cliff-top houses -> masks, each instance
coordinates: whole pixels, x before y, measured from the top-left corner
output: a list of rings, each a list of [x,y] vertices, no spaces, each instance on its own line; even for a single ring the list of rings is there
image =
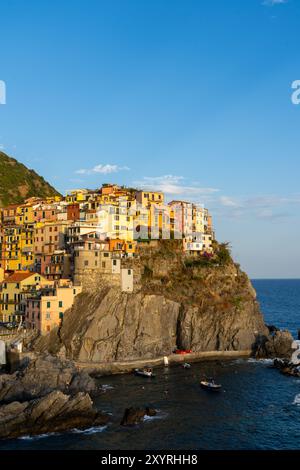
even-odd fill
[[[161,191],[136,190],[113,184],[107,184],[94,191],[83,189],[71,191],[64,197],[55,196],[42,199],[33,197],[20,204],[16,204],[0,209],[0,321],[5,322],[14,322],[46,334],[62,322],[65,311],[71,307],[75,298],[85,287],[86,279],[96,274],[101,282],[101,276],[118,285],[125,292],[132,292],[134,288],[134,272],[125,261],[137,256],[139,244],[156,242],[162,239],[175,239],[180,240],[182,251],[191,256],[201,256],[212,253],[214,236],[211,216],[204,207],[186,201],[176,200],[166,203],[164,195]]]

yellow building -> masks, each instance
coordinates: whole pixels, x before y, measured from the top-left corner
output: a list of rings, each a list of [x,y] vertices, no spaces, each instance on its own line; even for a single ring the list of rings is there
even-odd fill
[[[33,224],[35,220],[34,217],[34,212],[33,205],[29,203],[28,203],[20,205],[17,209],[15,220],[16,225],[18,225]]]
[[[126,201],[123,201],[119,204],[102,204],[99,208],[97,215],[97,229],[99,233],[103,238],[118,239],[129,241],[133,241],[133,217],[128,210],[127,206]]]
[[[75,297],[82,292],[81,286],[73,286],[72,283],[66,283],[64,284],[60,284],[50,287],[45,287],[37,291],[26,299],[25,318],[25,323],[27,328],[38,330],[41,334],[47,334],[54,328],[60,326],[61,322],[62,322],[65,311],[72,307]]]
[[[135,193],[135,197],[136,201],[146,207],[149,207],[149,205],[154,204],[163,204],[164,200],[164,196],[163,192],[159,191],[154,192],[150,191],[146,191],[140,190]]]
[[[21,232],[22,230],[20,226],[8,226],[3,228],[2,234],[1,255],[1,267],[5,270],[20,270],[22,266],[21,265]]]
[[[27,271],[16,271],[7,278],[1,283],[2,288],[1,297],[1,313],[2,321],[7,322],[19,322],[23,320],[24,314],[24,308],[23,301],[29,294],[34,287],[49,284],[49,281],[39,274]]]
[[[65,198],[65,200],[68,204],[69,203],[83,202],[87,200],[89,196],[89,191],[86,189],[76,189],[78,190],[73,190],[68,193]]]

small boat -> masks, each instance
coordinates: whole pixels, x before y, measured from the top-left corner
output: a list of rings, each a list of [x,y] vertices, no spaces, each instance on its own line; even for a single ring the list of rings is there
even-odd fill
[[[185,363],[182,364],[182,367],[185,369],[190,369],[191,368],[191,364],[185,362]]]
[[[214,380],[210,379],[212,380],[202,380],[200,383],[201,387],[207,390],[212,391],[220,391],[222,387],[222,385],[218,384],[215,383]]]
[[[152,378],[156,376],[153,374],[153,370],[150,368],[145,368],[141,370],[139,369],[135,369],[134,371],[135,375],[136,375],[148,378]]]

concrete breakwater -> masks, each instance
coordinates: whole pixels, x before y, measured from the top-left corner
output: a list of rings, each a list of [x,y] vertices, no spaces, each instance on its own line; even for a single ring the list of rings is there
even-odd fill
[[[192,353],[182,354],[173,354],[152,359],[143,359],[128,361],[118,361],[98,363],[82,362],[75,361],[75,367],[79,370],[84,370],[90,374],[101,375],[110,375],[127,373],[132,372],[133,369],[138,368],[142,368],[146,366],[157,367],[164,365],[164,357],[167,357],[170,366],[187,362],[194,362],[220,360],[228,360],[240,358],[249,358],[252,354],[252,350],[245,350],[243,351],[212,351]]]

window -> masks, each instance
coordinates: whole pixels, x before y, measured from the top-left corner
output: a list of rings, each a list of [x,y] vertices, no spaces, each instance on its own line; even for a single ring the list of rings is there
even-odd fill
[[[88,266],[88,260],[85,260],[84,262],[84,266]]]
[[[49,300],[47,303],[47,308],[50,308],[51,304],[51,302]]]
[[[20,284],[18,283],[16,283],[16,289],[19,289],[20,288]]]
[[[117,260],[113,260],[113,265],[116,266],[117,264]]]
[[[62,320],[64,315],[63,312],[59,312],[59,319]]]
[[[62,308],[63,306],[63,302],[61,301],[59,301],[59,308]]]
[[[50,313],[46,313],[46,319],[49,320],[51,319],[51,317]]]
[[[104,257],[109,257],[109,253],[104,253]]]
[[[102,263],[102,268],[105,268],[106,267],[106,263],[104,260]]]
[[[128,269],[128,275],[131,275],[131,269]]]

